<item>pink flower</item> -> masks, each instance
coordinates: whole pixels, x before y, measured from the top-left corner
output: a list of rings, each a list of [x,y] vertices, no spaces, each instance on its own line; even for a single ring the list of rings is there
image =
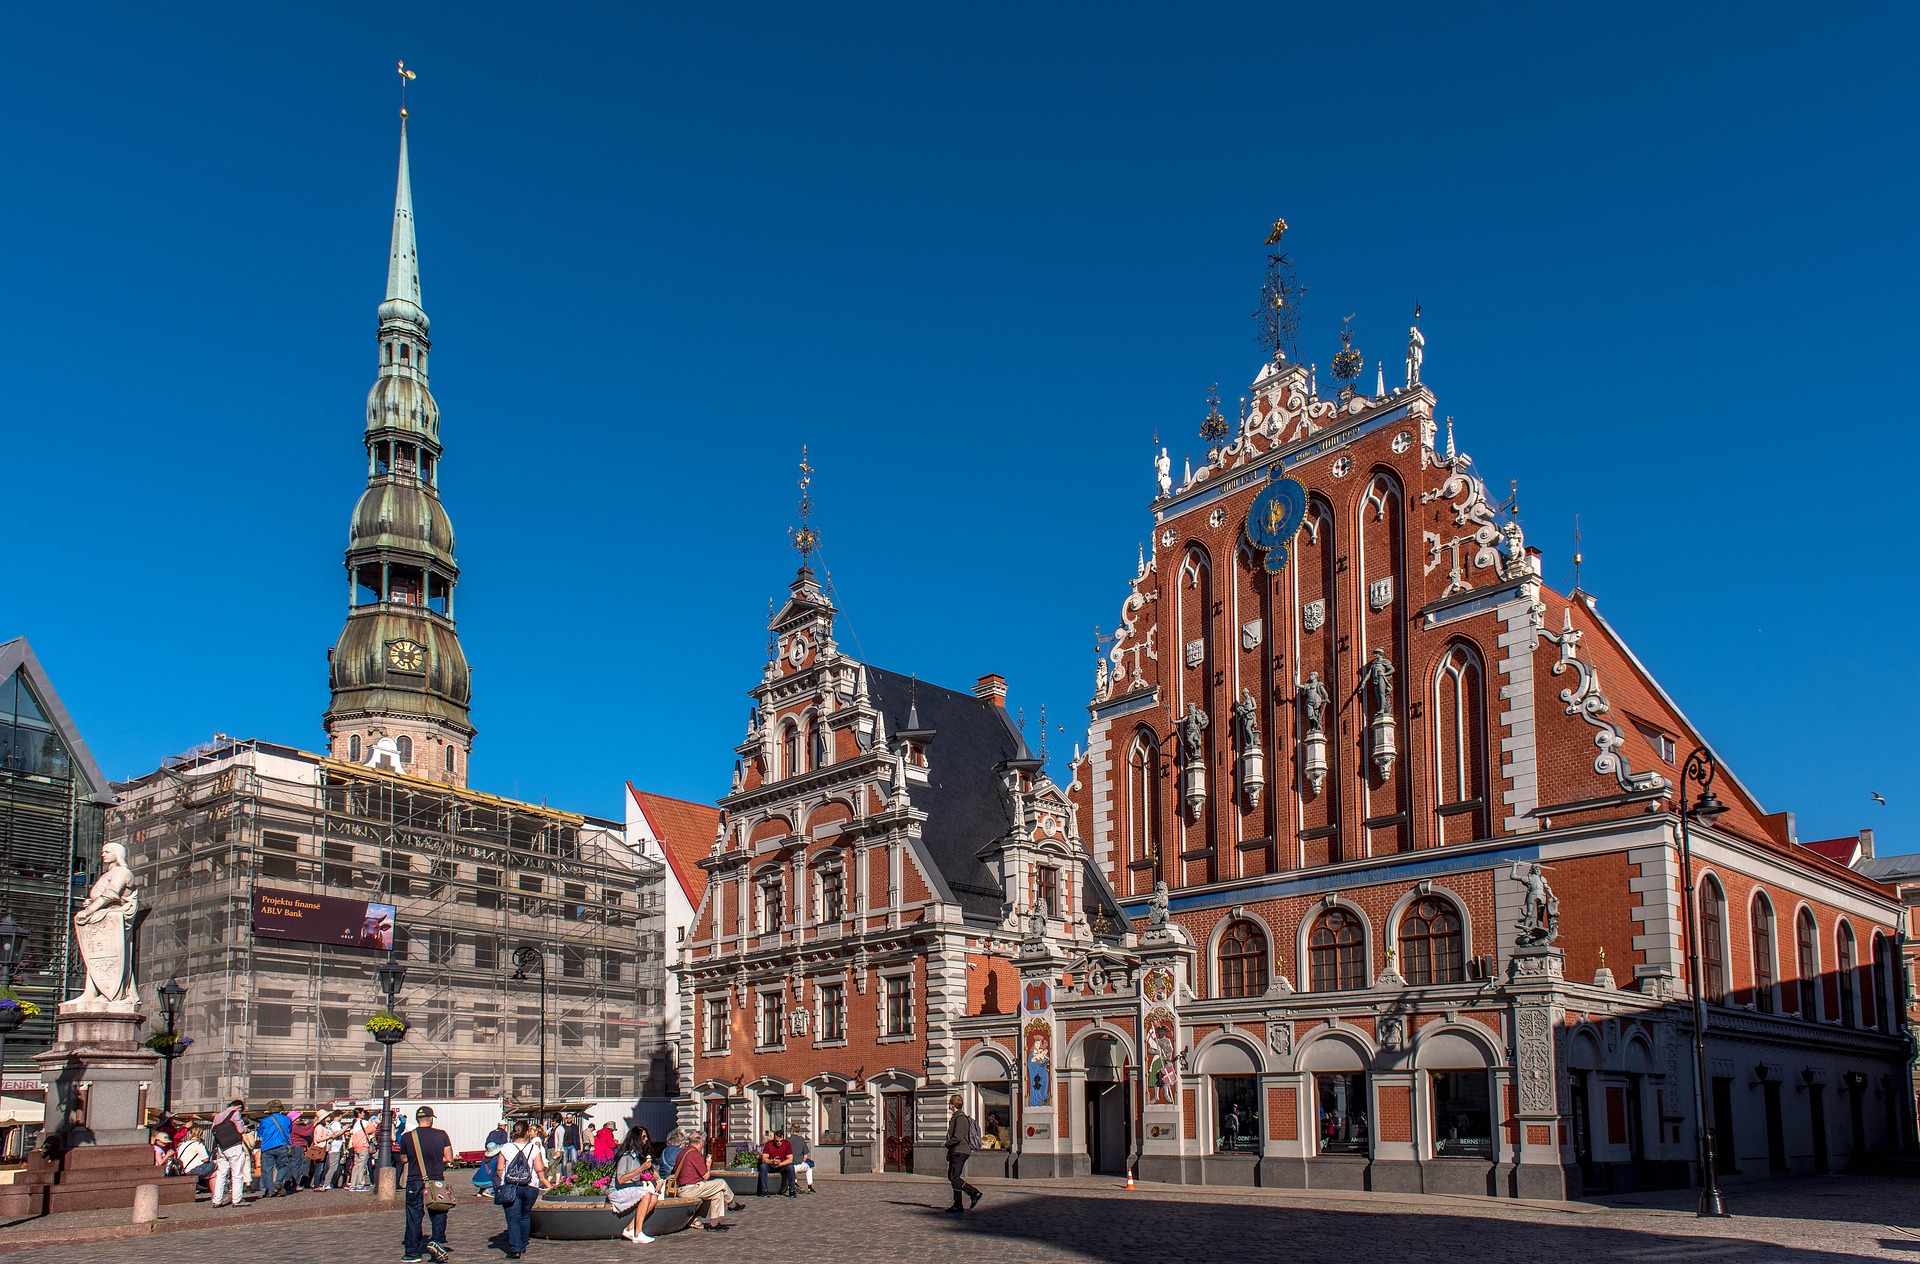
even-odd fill
[[[604,1188],[609,1184],[610,1178],[603,1177],[591,1182],[595,1188]]]

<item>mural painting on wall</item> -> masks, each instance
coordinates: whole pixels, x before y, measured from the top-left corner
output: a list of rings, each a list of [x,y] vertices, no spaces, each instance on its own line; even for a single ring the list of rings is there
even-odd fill
[[[1025,1103],[1029,1108],[1044,1108],[1052,1105],[1053,1091],[1051,1056],[1053,1033],[1049,983],[1029,980],[1024,986],[1022,1008],[1026,1017],[1023,1024]]]
[[[1143,1001],[1149,1007],[1144,1022],[1147,1064],[1147,1107],[1177,1108],[1179,1101],[1179,1042],[1177,1021],[1169,1003],[1174,995],[1174,972],[1166,967],[1154,967],[1145,973],[1142,986]]]

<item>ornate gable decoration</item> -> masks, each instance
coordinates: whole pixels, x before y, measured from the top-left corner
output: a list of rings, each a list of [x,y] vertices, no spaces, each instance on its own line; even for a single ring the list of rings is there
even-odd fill
[[[1572,627],[1570,608],[1563,610],[1563,626],[1558,635],[1544,628],[1544,606],[1534,606],[1535,642],[1545,639],[1558,647],[1559,656],[1551,669],[1552,675],[1563,675],[1570,666],[1576,674],[1576,682],[1560,692],[1560,698],[1566,705],[1566,714],[1580,718],[1596,730],[1593,740],[1599,751],[1592,765],[1596,773],[1613,776],[1623,791],[1634,792],[1663,789],[1671,785],[1665,777],[1655,772],[1634,773],[1621,749],[1624,742],[1624,732],[1607,718],[1611,706],[1601,689],[1596,666],[1577,658],[1577,645],[1583,634]]]

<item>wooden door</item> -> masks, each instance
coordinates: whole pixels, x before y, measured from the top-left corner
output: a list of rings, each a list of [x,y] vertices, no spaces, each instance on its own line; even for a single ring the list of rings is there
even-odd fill
[[[710,1165],[716,1168],[723,1168],[730,1159],[728,1131],[728,1102],[724,1099],[708,1099],[705,1104],[705,1130],[707,1134],[706,1157]]]
[[[888,1092],[883,1094],[884,1141],[883,1145],[884,1171],[911,1172],[915,1137],[914,1125],[913,1094],[909,1092]]]

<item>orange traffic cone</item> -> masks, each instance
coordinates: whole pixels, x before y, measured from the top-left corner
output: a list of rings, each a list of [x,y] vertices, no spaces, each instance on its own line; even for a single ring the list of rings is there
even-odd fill
[[[1127,1174],[1125,1188],[1131,1190],[1135,1188],[1135,1184],[1133,1170],[1129,1167]]]

